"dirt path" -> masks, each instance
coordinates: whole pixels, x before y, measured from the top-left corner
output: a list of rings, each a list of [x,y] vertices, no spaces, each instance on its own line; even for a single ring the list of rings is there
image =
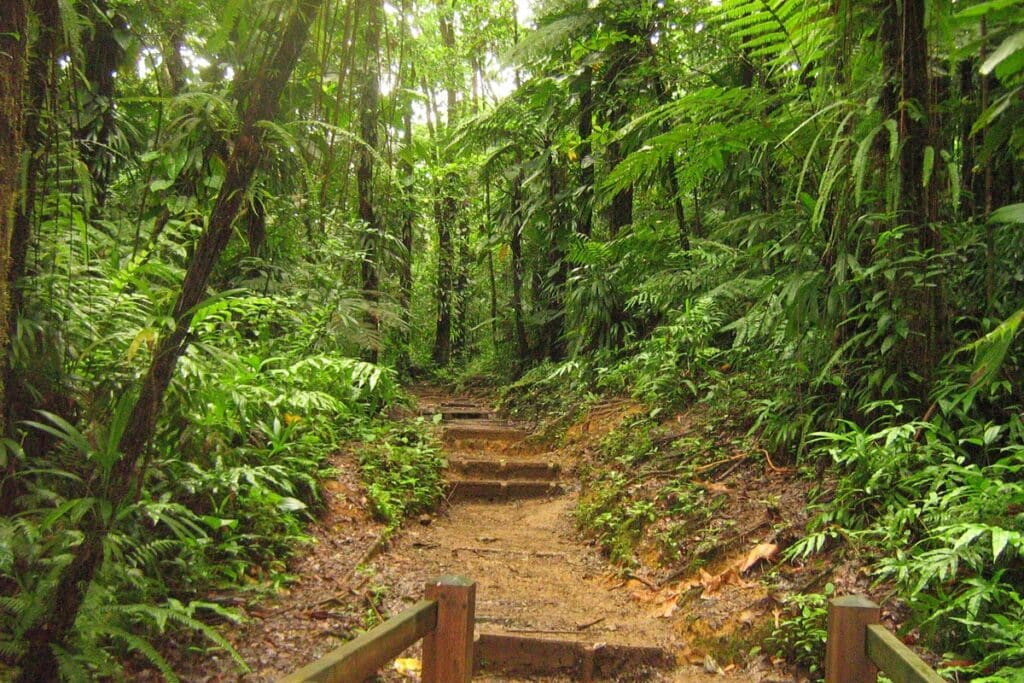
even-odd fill
[[[419,598],[424,582],[440,574],[462,574],[477,581],[477,658],[483,667],[479,680],[584,680],[601,678],[615,680],[722,681],[749,679],[707,674],[702,667],[676,665],[676,655],[683,646],[668,620],[661,619],[631,598],[625,582],[614,579],[613,570],[577,535],[572,517],[577,497],[569,463],[560,461],[558,453],[529,443],[527,426],[496,418],[485,401],[421,390],[418,397],[423,414],[442,413],[445,450],[449,461],[450,505],[436,517],[405,529],[373,564],[374,583],[389,587],[389,608],[396,611]]]

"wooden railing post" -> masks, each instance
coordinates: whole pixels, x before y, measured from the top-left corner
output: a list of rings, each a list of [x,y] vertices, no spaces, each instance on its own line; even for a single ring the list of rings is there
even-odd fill
[[[475,616],[475,582],[462,577],[452,576],[443,576],[425,586],[425,599],[437,601],[437,623],[434,630],[423,639],[422,672],[422,683],[469,683],[473,672],[473,647]]]
[[[880,622],[880,607],[865,596],[851,595],[832,599],[829,604],[826,648],[825,677],[826,683],[875,683],[877,679],[877,669],[868,657],[867,648],[867,626]]]

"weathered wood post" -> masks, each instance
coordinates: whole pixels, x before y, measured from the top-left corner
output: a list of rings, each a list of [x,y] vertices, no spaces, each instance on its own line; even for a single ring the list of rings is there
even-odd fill
[[[877,679],[877,669],[867,655],[867,626],[880,622],[880,607],[865,596],[853,595],[833,598],[829,604],[826,648],[825,683],[875,683]]]
[[[423,639],[422,672],[422,683],[469,683],[473,672],[473,647],[475,616],[475,582],[462,577],[446,575],[428,583],[425,589],[425,599],[437,601],[437,627]]]

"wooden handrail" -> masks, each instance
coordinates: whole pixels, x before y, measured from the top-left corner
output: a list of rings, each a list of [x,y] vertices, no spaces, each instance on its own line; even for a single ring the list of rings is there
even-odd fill
[[[881,625],[869,625],[867,629],[867,652],[870,659],[895,683],[946,683],[943,679],[890,631]]]
[[[825,683],[876,683],[879,669],[896,683],[945,683],[943,679],[916,654],[880,623],[880,607],[866,597],[853,595],[830,600],[826,646]]]
[[[413,606],[310,664],[283,678],[279,683],[362,683],[399,654],[422,638],[423,642],[423,683],[467,683],[471,678],[473,667],[473,631],[475,620],[475,583],[462,577],[444,576],[426,585],[425,598]]]

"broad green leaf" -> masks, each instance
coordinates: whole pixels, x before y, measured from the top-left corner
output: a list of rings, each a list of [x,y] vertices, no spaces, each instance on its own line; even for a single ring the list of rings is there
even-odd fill
[[[1024,222],[1024,203],[1019,203],[1005,206],[993,211],[988,220],[996,223],[1017,223]]]
[[[978,71],[983,75],[988,75],[1001,63],[1019,50],[1024,49],[1024,30],[1021,30],[1008,37],[985,61]]]
[[[993,527],[992,532],[992,544],[993,560],[997,560],[1004,550],[1011,538],[1011,532],[1005,529],[997,527]]]

